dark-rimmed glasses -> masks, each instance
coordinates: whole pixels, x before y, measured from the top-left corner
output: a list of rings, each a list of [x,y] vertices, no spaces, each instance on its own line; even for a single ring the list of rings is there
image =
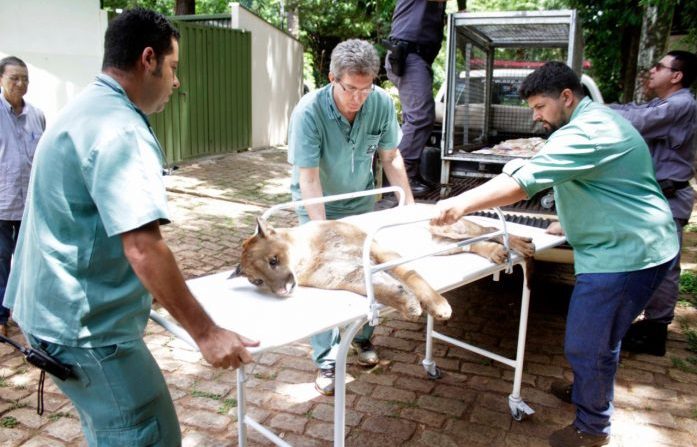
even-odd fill
[[[673,72],[680,71],[680,70],[674,68],[666,65],[661,62],[656,62],[653,66],[653,67],[656,71],[660,71],[662,69],[667,69]]]

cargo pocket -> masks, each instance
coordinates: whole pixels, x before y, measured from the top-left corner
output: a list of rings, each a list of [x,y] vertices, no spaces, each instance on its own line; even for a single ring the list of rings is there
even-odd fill
[[[155,445],[160,442],[161,438],[158,420],[154,417],[146,420],[142,423],[136,426],[125,428],[109,430],[95,430],[98,445],[115,446],[129,446],[142,447]]]

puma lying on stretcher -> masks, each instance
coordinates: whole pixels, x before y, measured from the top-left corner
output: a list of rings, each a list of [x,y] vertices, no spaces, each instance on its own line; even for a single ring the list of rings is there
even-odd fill
[[[244,241],[240,263],[232,276],[243,275],[254,285],[280,296],[289,296],[297,285],[334,290],[347,290],[366,296],[362,262],[363,243],[366,235],[361,229],[349,223],[338,221],[311,221],[299,227],[274,229],[263,220],[258,219],[257,233]],[[394,308],[407,318],[418,318],[424,309],[436,319],[443,320],[450,318],[452,310],[446,299],[437,292],[417,273],[407,265],[401,265],[372,276],[376,301]],[[478,235],[487,232],[486,228],[470,222],[458,223],[444,227],[436,227],[440,237],[463,239],[473,234],[462,235],[462,231],[474,232]],[[472,245],[471,250],[496,262],[505,261],[505,250],[501,244],[494,242],[480,242]],[[397,253],[383,248],[374,242],[371,247],[371,259],[376,265],[401,257]],[[511,237],[521,242],[511,246],[520,248],[523,255],[530,256],[534,253],[534,247],[529,239]]]

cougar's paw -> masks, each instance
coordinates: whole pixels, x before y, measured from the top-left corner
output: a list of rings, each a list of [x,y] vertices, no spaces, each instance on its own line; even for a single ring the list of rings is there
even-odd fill
[[[516,251],[525,257],[528,258],[535,256],[535,245],[529,237],[517,237],[515,240],[511,238],[511,247]]]
[[[423,311],[421,305],[417,302],[408,302],[401,310],[402,315],[406,318],[410,320],[416,320],[422,315]]]
[[[505,262],[507,258],[507,254],[504,246],[503,245],[498,245],[494,250],[493,249],[489,255],[489,259],[493,262],[497,264],[501,264]]]
[[[444,298],[442,302],[437,304],[431,307],[430,314],[437,320],[449,320],[452,314],[452,309],[448,302]]]

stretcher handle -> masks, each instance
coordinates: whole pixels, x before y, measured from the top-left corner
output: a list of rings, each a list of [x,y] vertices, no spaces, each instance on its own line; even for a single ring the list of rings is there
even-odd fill
[[[302,205],[308,205],[331,202],[366,196],[375,195],[392,192],[398,193],[398,206],[403,206],[405,202],[405,194],[403,189],[398,186],[389,186],[380,188],[368,190],[328,196],[293,201],[275,205],[266,210],[262,215],[263,220],[267,220],[276,212],[282,209],[296,208]]]
[[[416,223],[429,221],[438,216],[436,212],[431,216],[380,225],[368,232],[364,241],[362,257],[366,292],[369,302],[368,322],[372,325],[377,325],[379,318],[379,306],[375,299],[372,277],[374,273],[386,270],[406,263],[442,253],[478,242],[502,236],[504,247],[507,253],[507,262],[506,273],[511,273],[513,267],[506,221],[500,209],[497,207],[492,209],[497,215],[501,223],[501,229],[493,232],[463,240],[437,249],[409,257],[404,257],[373,266],[370,261],[370,248],[378,232],[384,229]]]

